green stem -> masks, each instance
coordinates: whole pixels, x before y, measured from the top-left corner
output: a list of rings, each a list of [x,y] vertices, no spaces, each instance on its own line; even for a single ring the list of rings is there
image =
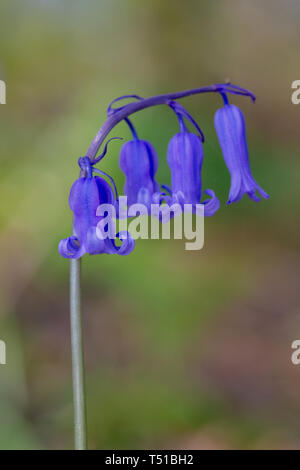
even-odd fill
[[[84,369],[84,358],[83,351],[82,330],[81,307],[81,291],[80,287],[81,271],[81,259],[70,259],[70,312],[71,334],[72,364],[73,388],[74,414],[74,432],[75,450],[85,450],[87,447],[86,424],[86,411],[85,392]]]

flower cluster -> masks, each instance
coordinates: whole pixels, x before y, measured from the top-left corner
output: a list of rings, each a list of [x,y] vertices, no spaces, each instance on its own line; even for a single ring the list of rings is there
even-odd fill
[[[69,205],[74,214],[73,227],[73,235],[59,243],[59,251],[62,256],[68,258],[79,258],[85,254],[99,254],[103,253],[125,255],[129,254],[134,249],[134,241],[128,232],[121,232],[114,236],[123,242],[117,246],[113,237],[99,237],[98,226],[103,216],[96,211],[101,204],[111,204],[118,210],[118,194],[114,181],[110,176],[94,167],[106,154],[108,141],[102,153],[97,158],[90,154],[97,152],[104,134],[108,134],[115,125],[123,119],[128,125],[132,134],[132,139],[123,145],[120,152],[120,167],[126,178],[124,190],[129,206],[138,203],[150,208],[151,204],[179,204],[183,210],[186,204],[197,214],[197,204],[204,204],[204,216],[213,216],[220,207],[220,203],[212,189],[204,190],[210,198],[202,200],[201,172],[204,155],[203,148],[204,136],[198,124],[186,109],[175,100],[192,94],[208,92],[219,92],[224,100],[224,106],[216,111],[215,118],[215,127],[225,162],[231,177],[228,204],[239,201],[246,192],[253,201],[259,201],[258,193],[265,198],[269,197],[254,179],[250,169],[245,122],[242,112],[237,106],[229,104],[228,93],[249,96],[255,101],[255,96],[249,91],[231,84],[219,84],[210,87],[144,99],[136,95],[127,95],[116,99],[107,107],[108,119],[100,130],[89,149],[90,155],[79,158],[80,176],[72,186],[69,199]],[[158,154],[150,142],[140,139],[128,116],[137,111],[158,104],[165,104],[175,113],[179,124],[179,131],[170,140],[167,152],[167,160],[171,174],[171,187],[159,184],[155,178],[158,167]],[[113,104],[125,98],[131,98],[137,101],[118,108],[113,108]],[[194,127],[195,133],[188,129],[187,123]]]

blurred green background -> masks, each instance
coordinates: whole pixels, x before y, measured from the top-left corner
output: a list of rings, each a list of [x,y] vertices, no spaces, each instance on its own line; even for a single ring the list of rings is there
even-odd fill
[[[0,449],[41,449],[72,448],[72,400],[68,300],[69,262],[57,255],[58,240],[69,235],[72,218],[67,202],[70,186],[78,174],[77,159],[84,154],[105,117],[107,104],[121,94],[136,93],[144,96],[202,86],[228,79],[257,93],[257,104],[236,96],[231,101],[242,107],[246,116],[252,171],[271,198],[258,204],[246,198],[231,206],[225,206],[230,181],[214,131],[213,115],[222,102],[217,95],[197,96],[181,101],[192,113],[206,134],[203,187],[213,188],[223,204],[218,214],[205,221],[205,247],[199,252],[184,251],[184,241],[139,241],[130,257],[104,256],[85,257],[83,264],[84,335],[86,351],[89,438],[89,448],[145,448],[214,449],[300,448],[300,374],[290,361],[292,340],[300,338],[299,259],[299,135],[300,107],[291,104],[291,82],[299,78],[300,4],[297,0],[226,0],[218,1],[180,0],[60,0],[7,0],[0,3],[0,78],[7,83],[7,104],[0,106],[1,203],[0,338],[7,343],[7,366],[0,366]],[[133,120],[141,137],[151,140],[160,154],[159,182],[171,182],[165,156],[169,139],[177,130],[177,122],[167,108],[159,107],[136,114]],[[122,188],[124,180],[117,163],[121,142],[112,143],[102,166]],[[112,134],[129,138],[127,127],[121,123]]]

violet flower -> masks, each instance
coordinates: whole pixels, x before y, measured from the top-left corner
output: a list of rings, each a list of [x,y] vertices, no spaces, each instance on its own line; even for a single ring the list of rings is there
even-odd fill
[[[178,117],[181,131],[173,136],[168,145],[167,159],[171,172],[172,189],[171,187],[172,202],[178,202],[183,208],[185,204],[191,204],[195,213],[196,211],[196,204],[200,204],[202,193],[201,171],[204,155],[202,141],[204,141],[204,137],[202,132],[198,125],[185,109],[176,103],[176,105],[171,105]],[[205,217],[214,215],[221,205],[213,190],[208,189],[204,192],[212,198],[203,201]],[[199,136],[188,131],[185,125],[183,117],[187,119],[195,126],[199,133]]]
[[[126,119],[127,124],[129,125],[133,135],[133,140],[127,141],[122,147],[120,153],[120,167],[126,177],[124,192],[127,197],[127,202],[128,206],[137,203],[143,204],[149,208],[151,204],[154,193],[158,192],[160,188],[155,179],[155,175],[158,167],[158,157],[155,149],[151,143],[145,140],[139,139],[135,130],[130,121]]]
[[[227,203],[229,204],[240,200],[245,193],[253,200],[257,202],[261,200],[256,194],[256,190],[264,198],[270,197],[259,185],[254,179],[251,172],[249,160],[246,132],[246,127],[244,117],[241,111],[237,106],[229,104],[226,94],[222,94],[225,103],[224,107],[218,110],[215,115],[215,127],[225,162],[231,175],[231,184]]]
[[[116,215],[119,216],[119,203],[114,181],[102,171],[95,169],[94,165],[106,155],[107,143],[101,155],[96,156],[106,137],[119,122],[124,121],[129,125],[134,138],[122,146],[120,154],[120,166],[126,177],[125,190],[128,204],[141,203],[149,207],[151,203],[160,205],[178,203],[184,208],[184,204],[192,204],[192,210],[196,211],[196,205],[201,203],[202,192],[201,173],[203,158],[203,134],[197,123],[190,114],[177,100],[192,95],[206,93],[220,93],[225,101],[225,106],[216,112],[215,125],[225,160],[231,175],[231,185],[228,203],[239,200],[246,192],[253,200],[259,200],[256,190],[264,197],[269,197],[254,180],[250,170],[244,118],[240,110],[235,106],[228,104],[226,93],[256,98],[251,92],[238,86],[226,83],[145,98],[135,95],[126,95],[116,99],[108,107],[108,119],[98,131],[89,148],[85,157],[79,159],[81,174],[79,179],[75,181],[70,192],[69,205],[74,214],[73,235],[59,243],[59,253],[66,258],[80,258],[83,254],[116,253],[123,255],[129,254],[134,249],[134,241],[127,232],[101,238],[97,232],[99,222],[103,221],[103,216],[97,214],[98,207],[103,204],[109,204],[116,208]],[[166,188],[169,195],[161,191],[155,177],[158,166],[158,156],[152,144],[144,140],[139,139],[128,117],[138,111],[157,105],[167,105],[177,114],[181,130],[169,142],[167,158],[171,170],[172,188]],[[209,189],[204,192],[211,197],[203,201],[204,207],[204,215],[211,216],[218,210],[220,204],[214,192]],[[133,99],[138,101],[115,108],[111,105],[124,99]],[[187,130],[184,119],[190,122],[198,132],[199,136]],[[121,246],[116,246],[114,236],[124,241]],[[94,176],[97,172],[102,176]],[[109,178],[109,184],[105,178]]]
[[[60,241],[59,246],[59,251],[62,256],[66,258],[81,258],[85,253],[92,254],[100,254],[104,253],[111,254],[127,255],[134,249],[135,243],[127,232],[116,234],[116,237],[123,240],[122,246],[116,246],[114,240],[109,237],[99,238],[97,231],[97,226],[103,217],[96,214],[100,204],[109,204],[116,205],[116,201],[114,193],[111,186],[104,178],[92,175],[95,171],[103,175],[107,176],[110,180],[113,187],[115,188],[113,180],[108,175],[93,168],[88,157],[79,158],[79,164],[83,176],[76,180],[72,186],[69,198],[69,205],[74,214],[73,227],[74,235]]]

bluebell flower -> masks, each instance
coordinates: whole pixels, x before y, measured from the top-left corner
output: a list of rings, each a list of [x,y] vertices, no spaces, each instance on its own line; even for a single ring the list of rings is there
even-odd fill
[[[66,239],[61,240],[59,244],[59,251],[62,256],[66,258],[81,258],[85,253],[92,254],[98,254],[102,253],[126,255],[133,250],[135,243],[128,233],[120,233],[115,236],[123,240],[122,246],[116,246],[115,241],[109,237],[98,238],[97,227],[103,216],[97,215],[97,209],[102,204],[111,204],[114,208],[116,204],[116,199],[112,187],[103,177],[95,176],[94,172],[104,173],[93,168],[88,157],[79,158],[79,163],[83,176],[76,180],[72,186],[69,198],[69,205],[74,215],[73,225],[74,235]],[[109,177],[113,185],[113,180]]]
[[[74,214],[73,235],[61,241],[58,248],[61,255],[68,258],[78,258],[87,253],[92,254],[105,253],[127,255],[134,249],[134,240],[126,231],[115,235],[113,221],[114,216],[105,216],[97,209],[105,204],[116,209],[115,217],[127,216],[128,212],[123,212],[113,179],[93,167],[106,155],[108,142],[116,137],[108,140],[101,154],[96,156],[106,137],[119,122],[125,121],[131,129],[133,139],[123,145],[120,154],[120,166],[126,177],[125,190],[128,206],[138,203],[143,204],[149,209],[152,203],[159,207],[158,218],[164,222],[163,213],[170,213],[169,207],[177,202],[183,210],[191,210],[197,213],[197,204],[204,204],[204,215],[211,216],[219,209],[220,203],[214,192],[210,188],[204,192],[211,197],[201,202],[202,196],[201,174],[203,159],[203,133],[193,117],[177,100],[191,95],[214,92],[221,93],[226,105],[215,114],[215,126],[226,163],[231,175],[231,185],[228,203],[239,201],[245,192],[254,200],[259,200],[256,191],[266,198],[267,194],[254,180],[250,170],[244,118],[240,110],[236,107],[228,104],[227,93],[249,97],[255,102],[255,96],[250,91],[230,83],[226,83],[145,98],[135,95],[124,95],[112,101],[107,110],[108,119],[99,130],[89,147],[86,156],[78,160],[81,170],[80,178],[72,185],[69,200],[69,205]],[[159,186],[155,178],[158,166],[158,156],[152,144],[138,137],[129,117],[137,111],[162,104],[171,108],[179,119],[180,132],[173,136],[168,147],[167,159],[171,171],[172,187]],[[136,100],[126,105],[116,107],[112,106],[124,99]],[[197,130],[198,136],[186,128],[185,120]],[[115,241],[116,236],[123,241],[121,246],[116,246]]]
[[[269,198],[268,194],[262,189],[254,179],[251,172],[249,160],[246,132],[246,127],[244,117],[241,111],[237,106],[229,104],[225,96],[223,96],[225,103],[224,107],[218,110],[215,115],[215,127],[225,161],[231,176],[231,183],[228,200],[228,204],[239,201],[246,192],[253,201],[258,201],[261,199],[257,196],[256,191],[264,198]]]
[[[120,167],[125,175],[126,179],[124,188],[124,192],[127,197],[127,202],[128,206],[137,203],[143,204],[148,207],[150,207],[153,195],[161,189],[155,179],[155,175],[158,167],[158,156],[155,149],[151,143],[145,140],[139,139],[131,123],[127,120],[133,133],[134,138],[123,145],[120,152]]]
[[[174,135],[168,144],[167,160],[171,170],[171,176],[172,186],[171,190],[173,202],[177,202],[183,207],[184,204],[192,204],[195,211],[195,204],[200,204],[202,195],[201,170],[204,156],[202,143],[199,137],[193,133],[184,131]],[[213,190],[208,189],[204,192],[212,198],[202,201],[204,205],[204,216],[212,216],[219,209],[220,203]]]

